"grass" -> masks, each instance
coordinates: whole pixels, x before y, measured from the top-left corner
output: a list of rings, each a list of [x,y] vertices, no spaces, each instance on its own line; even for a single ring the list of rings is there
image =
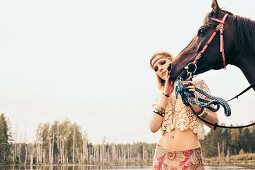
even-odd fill
[[[229,166],[233,165],[242,166],[254,167],[255,169],[255,153],[245,153],[237,155],[225,156],[215,157],[205,158],[204,161],[205,165],[209,166],[214,165],[225,166]]]

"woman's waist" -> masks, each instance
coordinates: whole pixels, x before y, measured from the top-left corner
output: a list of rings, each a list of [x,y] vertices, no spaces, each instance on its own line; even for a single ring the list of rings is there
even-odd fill
[[[200,147],[200,143],[198,137],[192,130],[188,129],[184,131],[182,131],[177,128],[174,129],[176,130],[169,132],[165,131],[163,135],[161,136],[159,141],[158,144],[162,146],[162,147],[172,151],[178,151],[191,149]]]

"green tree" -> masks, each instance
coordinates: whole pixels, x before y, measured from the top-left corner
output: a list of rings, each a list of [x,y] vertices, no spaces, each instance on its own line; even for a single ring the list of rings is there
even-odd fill
[[[240,150],[240,133],[241,129],[231,129],[230,132],[231,137],[231,141],[230,143],[231,149],[233,154],[238,154]]]
[[[220,130],[218,129],[214,130],[212,130],[206,135],[204,140],[201,141],[202,148],[203,150],[203,152],[207,158],[208,157],[216,156],[218,152],[217,145],[219,141],[218,135]]]
[[[252,137],[252,133],[251,133],[249,128],[244,128],[242,131],[241,135],[240,133],[240,148],[244,150],[243,151],[247,153],[247,152],[251,152],[252,147],[253,143],[251,143]]]
[[[86,153],[85,146],[87,139],[84,139],[86,135],[82,133],[81,128],[79,125],[68,120],[63,121],[65,122],[60,123],[56,121],[51,125],[49,123],[39,124],[37,131],[37,146],[36,157],[37,163],[50,163],[48,164],[59,163],[63,164],[66,163],[80,163],[84,162]]]
[[[220,144],[220,148],[221,154],[227,155],[229,153],[230,155],[229,151],[230,147],[231,139],[230,129],[219,128],[219,132],[217,136],[219,144]]]
[[[251,147],[251,152],[255,152],[255,147],[254,142],[255,144],[255,126],[251,126],[253,127],[250,127],[251,136],[250,143],[252,144]],[[251,123],[253,123],[252,121]]]
[[[11,139],[11,137],[7,123],[6,119],[3,113],[0,116],[0,164],[7,164],[11,162],[11,153],[10,151],[11,147],[10,143]]]

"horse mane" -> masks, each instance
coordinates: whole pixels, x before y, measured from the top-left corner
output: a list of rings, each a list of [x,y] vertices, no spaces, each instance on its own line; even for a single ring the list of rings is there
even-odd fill
[[[255,21],[253,21],[250,19],[243,17],[242,17],[235,15],[234,18],[235,16],[236,33],[238,34],[239,48],[243,50],[250,55],[253,56],[255,55]]]

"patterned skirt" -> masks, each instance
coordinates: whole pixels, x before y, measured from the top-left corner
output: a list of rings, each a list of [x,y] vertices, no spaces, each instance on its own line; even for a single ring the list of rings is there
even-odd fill
[[[201,148],[198,148],[181,151],[169,151],[159,145],[156,145],[155,154],[153,160],[153,170],[204,170],[204,168],[202,160],[202,155]]]

